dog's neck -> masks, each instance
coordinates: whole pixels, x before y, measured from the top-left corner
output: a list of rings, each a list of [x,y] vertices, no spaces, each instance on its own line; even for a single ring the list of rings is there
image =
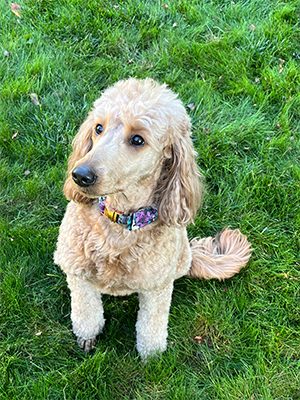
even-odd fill
[[[143,176],[139,181],[134,184],[130,184],[124,191],[112,194],[106,196],[105,204],[107,208],[111,211],[116,211],[122,214],[129,214],[135,212],[141,208],[152,207],[156,208],[157,204],[155,202],[155,190],[159,179],[161,174],[162,162],[158,163],[160,164],[154,166],[152,171],[147,176]]]
[[[143,178],[138,182],[134,185],[130,185],[126,190],[115,194],[108,195],[106,199],[106,204],[108,208],[118,211],[125,214],[136,211],[141,208],[155,205],[153,197],[154,193],[160,173],[160,168],[157,168],[155,172]]]
[[[114,210],[126,214],[133,212],[143,207],[149,206],[153,205],[153,189],[152,185],[151,187],[145,187],[142,191],[134,188],[131,190],[126,190],[126,192],[121,192],[107,196],[106,200],[106,204],[109,209]]]

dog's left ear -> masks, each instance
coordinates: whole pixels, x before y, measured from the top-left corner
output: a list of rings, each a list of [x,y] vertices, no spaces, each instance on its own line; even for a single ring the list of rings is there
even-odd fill
[[[68,165],[67,176],[64,186],[64,191],[65,197],[69,200],[73,200],[80,203],[90,203],[91,199],[85,196],[77,190],[72,178],[71,174],[74,167],[76,163],[88,153],[92,146],[92,138],[93,117],[91,112],[87,118],[82,124],[72,143],[72,152],[69,157],[68,161]]]
[[[171,128],[172,132],[170,134],[171,142],[165,147],[165,157],[163,166],[161,176],[156,189],[156,198],[158,203],[159,211],[158,209],[160,219],[168,225],[184,226],[193,221],[201,202],[202,194],[202,180],[196,162],[196,155],[191,138],[191,124],[188,116],[185,111],[184,121]]]

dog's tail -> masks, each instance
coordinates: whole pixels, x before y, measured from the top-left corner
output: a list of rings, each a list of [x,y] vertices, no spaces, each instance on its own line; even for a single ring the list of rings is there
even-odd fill
[[[231,277],[240,271],[247,263],[251,255],[251,247],[246,236],[241,233],[238,229],[235,230],[225,229],[215,237],[209,237],[201,239],[196,238],[191,241],[192,257],[192,263],[188,275],[195,278],[214,279],[212,278],[223,280]]]

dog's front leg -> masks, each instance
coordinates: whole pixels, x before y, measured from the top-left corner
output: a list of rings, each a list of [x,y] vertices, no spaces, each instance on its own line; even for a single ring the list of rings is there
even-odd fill
[[[98,334],[102,331],[105,321],[103,313],[103,307],[100,292],[91,283],[84,279],[68,273],[67,278],[68,285],[71,292],[71,318],[73,331],[77,338],[77,342],[82,349],[87,352],[93,348]]]
[[[169,311],[170,307],[173,288],[173,282],[162,290],[139,292],[139,302],[140,308],[138,313],[138,317],[136,325],[137,339],[137,349],[141,357],[145,359],[148,356],[165,350],[167,346],[167,337],[168,333],[167,331]]]

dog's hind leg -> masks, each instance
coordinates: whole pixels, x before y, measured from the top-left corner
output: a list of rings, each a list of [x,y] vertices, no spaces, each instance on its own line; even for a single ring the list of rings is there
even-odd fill
[[[95,344],[97,335],[102,332],[105,322],[102,301],[100,292],[91,283],[84,279],[74,275],[68,274],[67,279],[68,285],[71,292],[71,316],[73,332],[76,335],[79,346],[86,352],[91,351]]]

